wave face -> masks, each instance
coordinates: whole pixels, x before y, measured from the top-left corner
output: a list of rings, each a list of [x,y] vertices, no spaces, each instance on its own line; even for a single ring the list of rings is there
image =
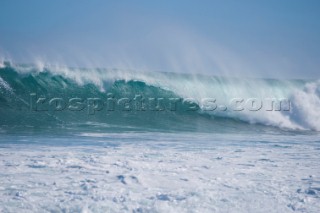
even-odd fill
[[[161,129],[169,131],[214,131],[218,132],[255,130],[255,131],[275,129],[320,131],[320,81],[260,79],[246,79],[215,77],[199,75],[182,74],[155,72],[138,72],[117,70],[95,69],[79,69],[53,66],[45,67],[14,65],[4,63],[0,68],[0,125],[8,127],[28,126],[32,127],[79,126],[86,128],[90,126],[97,126],[114,131],[118,129]]]

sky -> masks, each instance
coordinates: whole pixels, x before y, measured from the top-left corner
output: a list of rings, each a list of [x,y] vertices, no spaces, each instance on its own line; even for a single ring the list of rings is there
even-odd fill
[[[281,78],[320,78],[320,1],[316,0],[204,0],[200,1],[180,0],[173,1],[165,0],[161,1],[139,0],[134,1],[118,0],[30,0],[26,1],[16,0],[2,0],[0,10],[0,60],[9,59],[17,63],[55,63],[69,66],[86,67],[99,67],[140,70],[193,73],[203,73],[213,75],[218,75]]]

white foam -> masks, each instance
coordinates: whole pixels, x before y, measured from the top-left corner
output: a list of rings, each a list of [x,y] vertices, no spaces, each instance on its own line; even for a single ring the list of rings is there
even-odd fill
[[[208,139],[213,141],[203,144],[196,135],[180,135],[179,140],[167,134],[154,137],[168,140],[154,141],[148,144],[138,141],[146,136],[138,133],[132,144],[121,144],[122,137],[127,135],[113,137],[108,140],[120,142],[117,147],[103,146],[68,146],[12,145],[5,145],[1,146],[0,163],[0,211],[11,212],[29,211],[33,212],[54,211],[79,212],[83,211],[92,212],[191,212],[254,212],[317,212],[320,208],[319,195],[320,191],[319,180],[320,175],[318,167],[319,153],[311,143],[297,144],[278,143],[268,139],[270,144],[262,144],[246,145],[248,140],[264,140],[263,135],[258,139],[254,137],[234,138],[230,137],[231,143],[224,136],[224,141],[217,135],[209,135]],[[312,138],[284,137],[279,136],[275,141],[304,141]],[[194,143],[183,143],[186,139]],[[103,140],[98,136],[97,140]]]
[[[293,110],[290,115],[295,120],[306,128],[315,130],[320,131],[320,81],[309,83],[308,83],[303,90],[298,90],[294,92],[292,96]]]

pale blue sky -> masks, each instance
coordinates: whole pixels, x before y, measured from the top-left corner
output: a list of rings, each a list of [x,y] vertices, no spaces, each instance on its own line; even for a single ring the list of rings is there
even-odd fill
[[[33,62],[37,60],[53,63],[57,62],[73,66],[92,66],[184,72],[197,72],[215,74],[227,74],[269,77],[312,78],[320,78],[320,1],[316,0],[246,0],[242,1],[232,0],[190,1],[185,0],[175,1],[137,1],[69,0],[2,0],[0,10],[0,57],[10,58],[18,62]]]

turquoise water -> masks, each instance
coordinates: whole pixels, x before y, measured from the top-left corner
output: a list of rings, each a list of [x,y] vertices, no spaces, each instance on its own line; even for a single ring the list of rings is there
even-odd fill
[[[4,64],[0,70],[0,212],[213,212],[319,212],[320,180],[319,89],[319,81],[315,80],[241,79],[208,76],[96,69],[81,69],[61,67],[41,67]],[[241,110],[231,101],[235,98],[247,101],[251,98],[264,101],[268,99],[289,100],[289,109],[285,104],[280,111],[276,103],[270,111],[270,105],[263,105],[258,111],[256,105],[240,105],[245,109]]]

